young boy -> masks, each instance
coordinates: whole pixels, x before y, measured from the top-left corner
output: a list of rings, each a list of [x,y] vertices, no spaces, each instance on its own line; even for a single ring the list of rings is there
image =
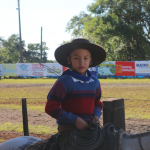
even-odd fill
[[[100,101],[101,95],[101,89],[99,80],[96,77],[92,76],[88,70],[89,67],[95,66],[101,63],[105,60],[106,54],[103,48],[91,43],[85,39],[74,39],[71,43],[65,44],[57,48],[55,52],[55,57],[58,63],[59,63],[63,66],[69,67],[70,69],[64,72],[62,75],[56,82],[49,93],[47,97],[47,102],[45,108],[45,112],[57,120],[58,128],[59,132],[57,137],[57,141],[59,145],[61,150],[63,149],[68,150],[73,150],[77,148],[74,143],[70,142],[69,136],[74,129],[77,129],[79,133],[76,133],[76,139],[82,143],[86,142],[84,136],[88,136],[91,133],[95,131],[90,129],[90,121],[95,123],[100,124],[99,119],[101,115],[102,106],[102,102]],[[98,144],[94,149],[98,148]]]

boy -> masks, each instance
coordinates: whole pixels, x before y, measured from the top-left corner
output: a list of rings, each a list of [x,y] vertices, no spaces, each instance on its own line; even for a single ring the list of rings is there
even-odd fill
[[[58,63],[62,65],[70,68],[69,70],[65,71],[62,75],[56,82],[49,93],[47,98],[47,102],[45,108],[45,112],[57,120],[59,133],[58,132],[57,141],[61,149],[69,150],[73,150],[77,148],[74,143],[72,144],[68,138],[71,134],[71,132],[75,129],[80,133],[76,133],[76,140],[82,143],[86,142],[84,136],[87,136],[100,128],[96,127],[95,130],[91,130],[90,125],[90,121],[95,123],[100,124],[99,119],[101,115],[102,106],[102,102],[100,101],[101,95],[101,89],[99,80],[96,77],[92,76],[88,70],[89,67],[95,66],[101,63],[105,60],[106,54],[103,48],[91,43],[85,39],[74,39],[71,43],[65,44],[57,48],[55,52],[55,57]],[[99,143],[92,149],[98,148]]]

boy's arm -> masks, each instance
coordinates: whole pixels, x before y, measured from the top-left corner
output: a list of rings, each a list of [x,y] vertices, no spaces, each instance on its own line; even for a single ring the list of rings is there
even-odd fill
[[[75,125],[75,123],[77,119],[78,116],[75,115],[71,113],[69,113],[65,111],[61,108],[61,103],[62,101],[65,97],[67,93],[65,88],[63,84],[58,80],[54,85],[50,92],[49,93],[47,97],[47,102],[45,107],[45,111],[46,113],[59,121],[61,121],[61,123],[66,124],[71,124]]]
[[[100,102],[101,94],[101,87],[99,82],[99,86],[97,92],[96,91],[95,104],[94,112],[93,116],[96,116],[94,115],[98,116],[99,119],[102,114],[101,110],[102,110],[103,105],[101,101]]]

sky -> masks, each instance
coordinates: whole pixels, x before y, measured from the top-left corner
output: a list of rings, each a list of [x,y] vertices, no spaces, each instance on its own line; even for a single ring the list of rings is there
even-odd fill
[[[21,28],[21,36],[23,41],[24,39],[26,46],[30,43],[40,43],[41,41],[41,26],[42,28],[42,41],[47,43],[46,44],[48,48],[49,46],[49,50],[47,50],[48,54],[48,59],[51,60],[55,60],[54,56],[54,52],[57,47],[64,41],[71,40],[71,36],[68,32],[64,32],[67,24],[73,16],[78,15],[82,11],[88,12],[87,11],[86,7],[94,2],[94,0],[20,0],[20,8]],[[0,0],[0,37],[2,37],[6,40],[7,39],[13,34],[18,34],[19,36],[19,27],[18,10],[15,8],[18,8],[18,0]]]

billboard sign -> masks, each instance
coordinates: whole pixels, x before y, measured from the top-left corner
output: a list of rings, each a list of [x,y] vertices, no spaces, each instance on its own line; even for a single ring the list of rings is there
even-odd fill
[[[135,61],[135,75],[138,76],[150,76],[150,61]]]
[[[31,76],[39,76],[37,77],[42,76],[46,76],[46,70],[43,65],[38,63],[33,63],[35,64],[31,64]]]
[[[3,76],[16,76],[16,64],[2,64],[2,70]]]
[[[0,64],[0,76],[2,76],[2,64]]]
[[[98,67],[98,76],[111,76],[115,75],[115,61],[111,61],[113,62],[105,62],[101,63]]]
[[[17,76],[30,76],[31,72],[31,64],[29,63],[18,63],[17,62],[16,67]]]
[[[61,65],[58,63],[47,63],[45,64],[47,68],[46,71],[46,76],[60,76],[62,74],[63,70],[62,69],[62,65]]]
[[[115,63],[116,76],[135,76],[135,62],[129,62],[123,61],[119,61]]]

